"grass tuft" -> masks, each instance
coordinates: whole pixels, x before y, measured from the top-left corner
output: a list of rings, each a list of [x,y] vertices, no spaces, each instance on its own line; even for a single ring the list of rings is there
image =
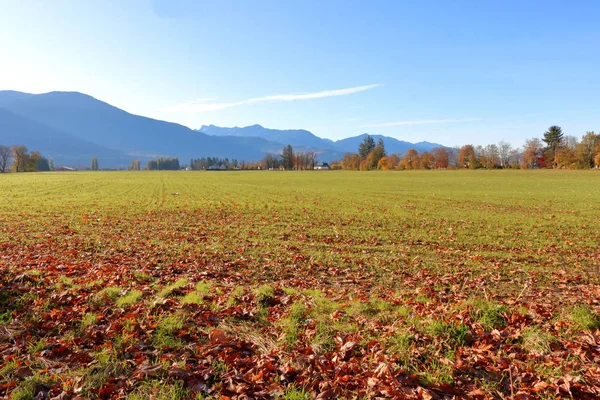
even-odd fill
[[[570,320],[574,323],[576,330],[591,330],[600,328],[600,316],[590,307],[586,305],[582,305],[574,308],[570,311]]]
[[[143,294],[141,291],[137,290],[133,290],[131,291],[130,291],[125,295],[119,298],[116,303],[118,307],[126,307],[128,306],[136,303],[142,298]]]
[[[522,331],[520,336],[520,340],[523,348],[528,351],[532,353],[536,353],[543,354],[547,353],[551,351],[551,345],[557,340],[552,335],[546,332],[538,326],[529,326]]]
[[[484,329],[489,330],[506,326],[506,320],[504,316],[506,309],[505,305],[500,305],[490,301],[479,299],[471,299],[468,303],[471,307],[471,318],[478,323],[481,324]]]

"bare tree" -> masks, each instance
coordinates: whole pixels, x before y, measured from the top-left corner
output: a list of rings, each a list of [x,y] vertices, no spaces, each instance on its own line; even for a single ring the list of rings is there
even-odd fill
[[[0,145],[0,173],[5,173],[10,164],[11,154],[11,149],[7,146]]]
[[[490,144],[483,148],[483,157],[481,157],[481,163],[485,168],[489,169],[496,168],[500,164],[500,160],[498,146],[494,144]]]
[[[500,141],[497,146],[500,160],[500,164],[502,168],[507,168],[510,164],[511,153],[513,152],[513,149],[511,144],[505,141]]]

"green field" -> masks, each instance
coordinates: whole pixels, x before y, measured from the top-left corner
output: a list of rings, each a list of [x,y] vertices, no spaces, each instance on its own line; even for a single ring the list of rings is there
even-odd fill
[[[91,172],[0,175],[0,395],[32,399],[43,387],[52,397],[131,398],[289,398],[434,398],[454,395],[473,398],[509,398],[513,396],[594,398],[600,394],[600,285],[600,171],[516,171],[306,172]]]

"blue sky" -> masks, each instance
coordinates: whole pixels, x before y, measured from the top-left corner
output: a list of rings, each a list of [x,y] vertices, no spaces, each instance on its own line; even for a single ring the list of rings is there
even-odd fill
[[[243,126],[257,123],[274,129],[305,128],[322,137],[337,139],[367,132],[412,141],[426,140],[447,145],[486,144],[506,140],[520,146],[527,137],[540,137],[549,125],[561,125],[566,134],[579,137],[589,130],[600,131],[600,1],[446,1],[258,0],[215,1],[135,0],[57,1],[0,0],[0,88],[39,93],[56,90],[80,91],[136,114],[177,122],[197,129],[204,124]]]

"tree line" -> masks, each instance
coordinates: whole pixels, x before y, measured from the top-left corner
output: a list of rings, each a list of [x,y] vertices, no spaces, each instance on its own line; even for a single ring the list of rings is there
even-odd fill
[[[157,158],[159,159],[147,161],[146,170],[180,170],[180,163],[178,157],[171,158],[169,157],[164,158],[162,157]]]
[[[317,164],[317,152],[294,152],[292,146],[288,144],[282,150],[282,154],[267,154],[259,164],[260,169],[302,170],[313,170]]]
[[[45,157],[38,151],[29,151],[26,146],[20,145],[8,146],[0,145],[0,173],[11,172],[27,172],[50,171],[54,169],[52,157],[49,159]]]
[[[368,134],[360,144],[356,153],[346,153],[341,160],[331,162],[331,169],[358,170],[396,170],[464,168],[464,169],[529,168],[583,169],[590,168],[600,168],[600,135],[592,131],[585,134],[580,140],[575,137],[565,135],[559,126],[550,126],[541,139],[535,137],[527,140],[522,148],[516,148],[506,141],[502,141],[484,146],[468,144],[457,148],[439,147],[420,153],[415,149],[410,149],[404,154],[388,154],[382,139],[376,142]],[[291,145],[285,145],[280,154],[269,153],[260,161],[251,162],[217,157],[205,157],[191,160],[189,167],[194,170],[208,169],[214,167],[229,169],[257,169],[312,170],[317,164],[317,152],[295,152]],[[0,173],[9,172],[29,172],[54,170],[53,159],[44,157],[38,150],[29,152],[26,146],[16,145],[11,147],[0,145]],[[157,159],[148,161],[145,170],[177,170],[182,169],[178,157],[160,157]],[[98,157],[92,157],[89,170],[99,171]],[[128,170],[142,170],[140,160],[133,160]]]
[[[431,150],[419,153],[414,149],[410,149],[403,155],[393,154],[388,156],[382,139],[376,144],[371,136],[367,136],[359,146],[357,153],[348,153],[340,160],[331,163],[331,169],[360,170],[369,170],[382,169],[386,170],[437,169],[456,168],[473,169],[520,168],[524,169],[533,168],[580,169],[593,168],[600,168],[600,135],[593,132],[588,132],[579,140],[575,137],[565,135],[559,126],[551,126],[543,135],[543,139],[535,138],[528,139],[522,148],[515,148],[510,143],[503,141],[485,146],[468,144],[461,147],[454,148],[438,147]]]

